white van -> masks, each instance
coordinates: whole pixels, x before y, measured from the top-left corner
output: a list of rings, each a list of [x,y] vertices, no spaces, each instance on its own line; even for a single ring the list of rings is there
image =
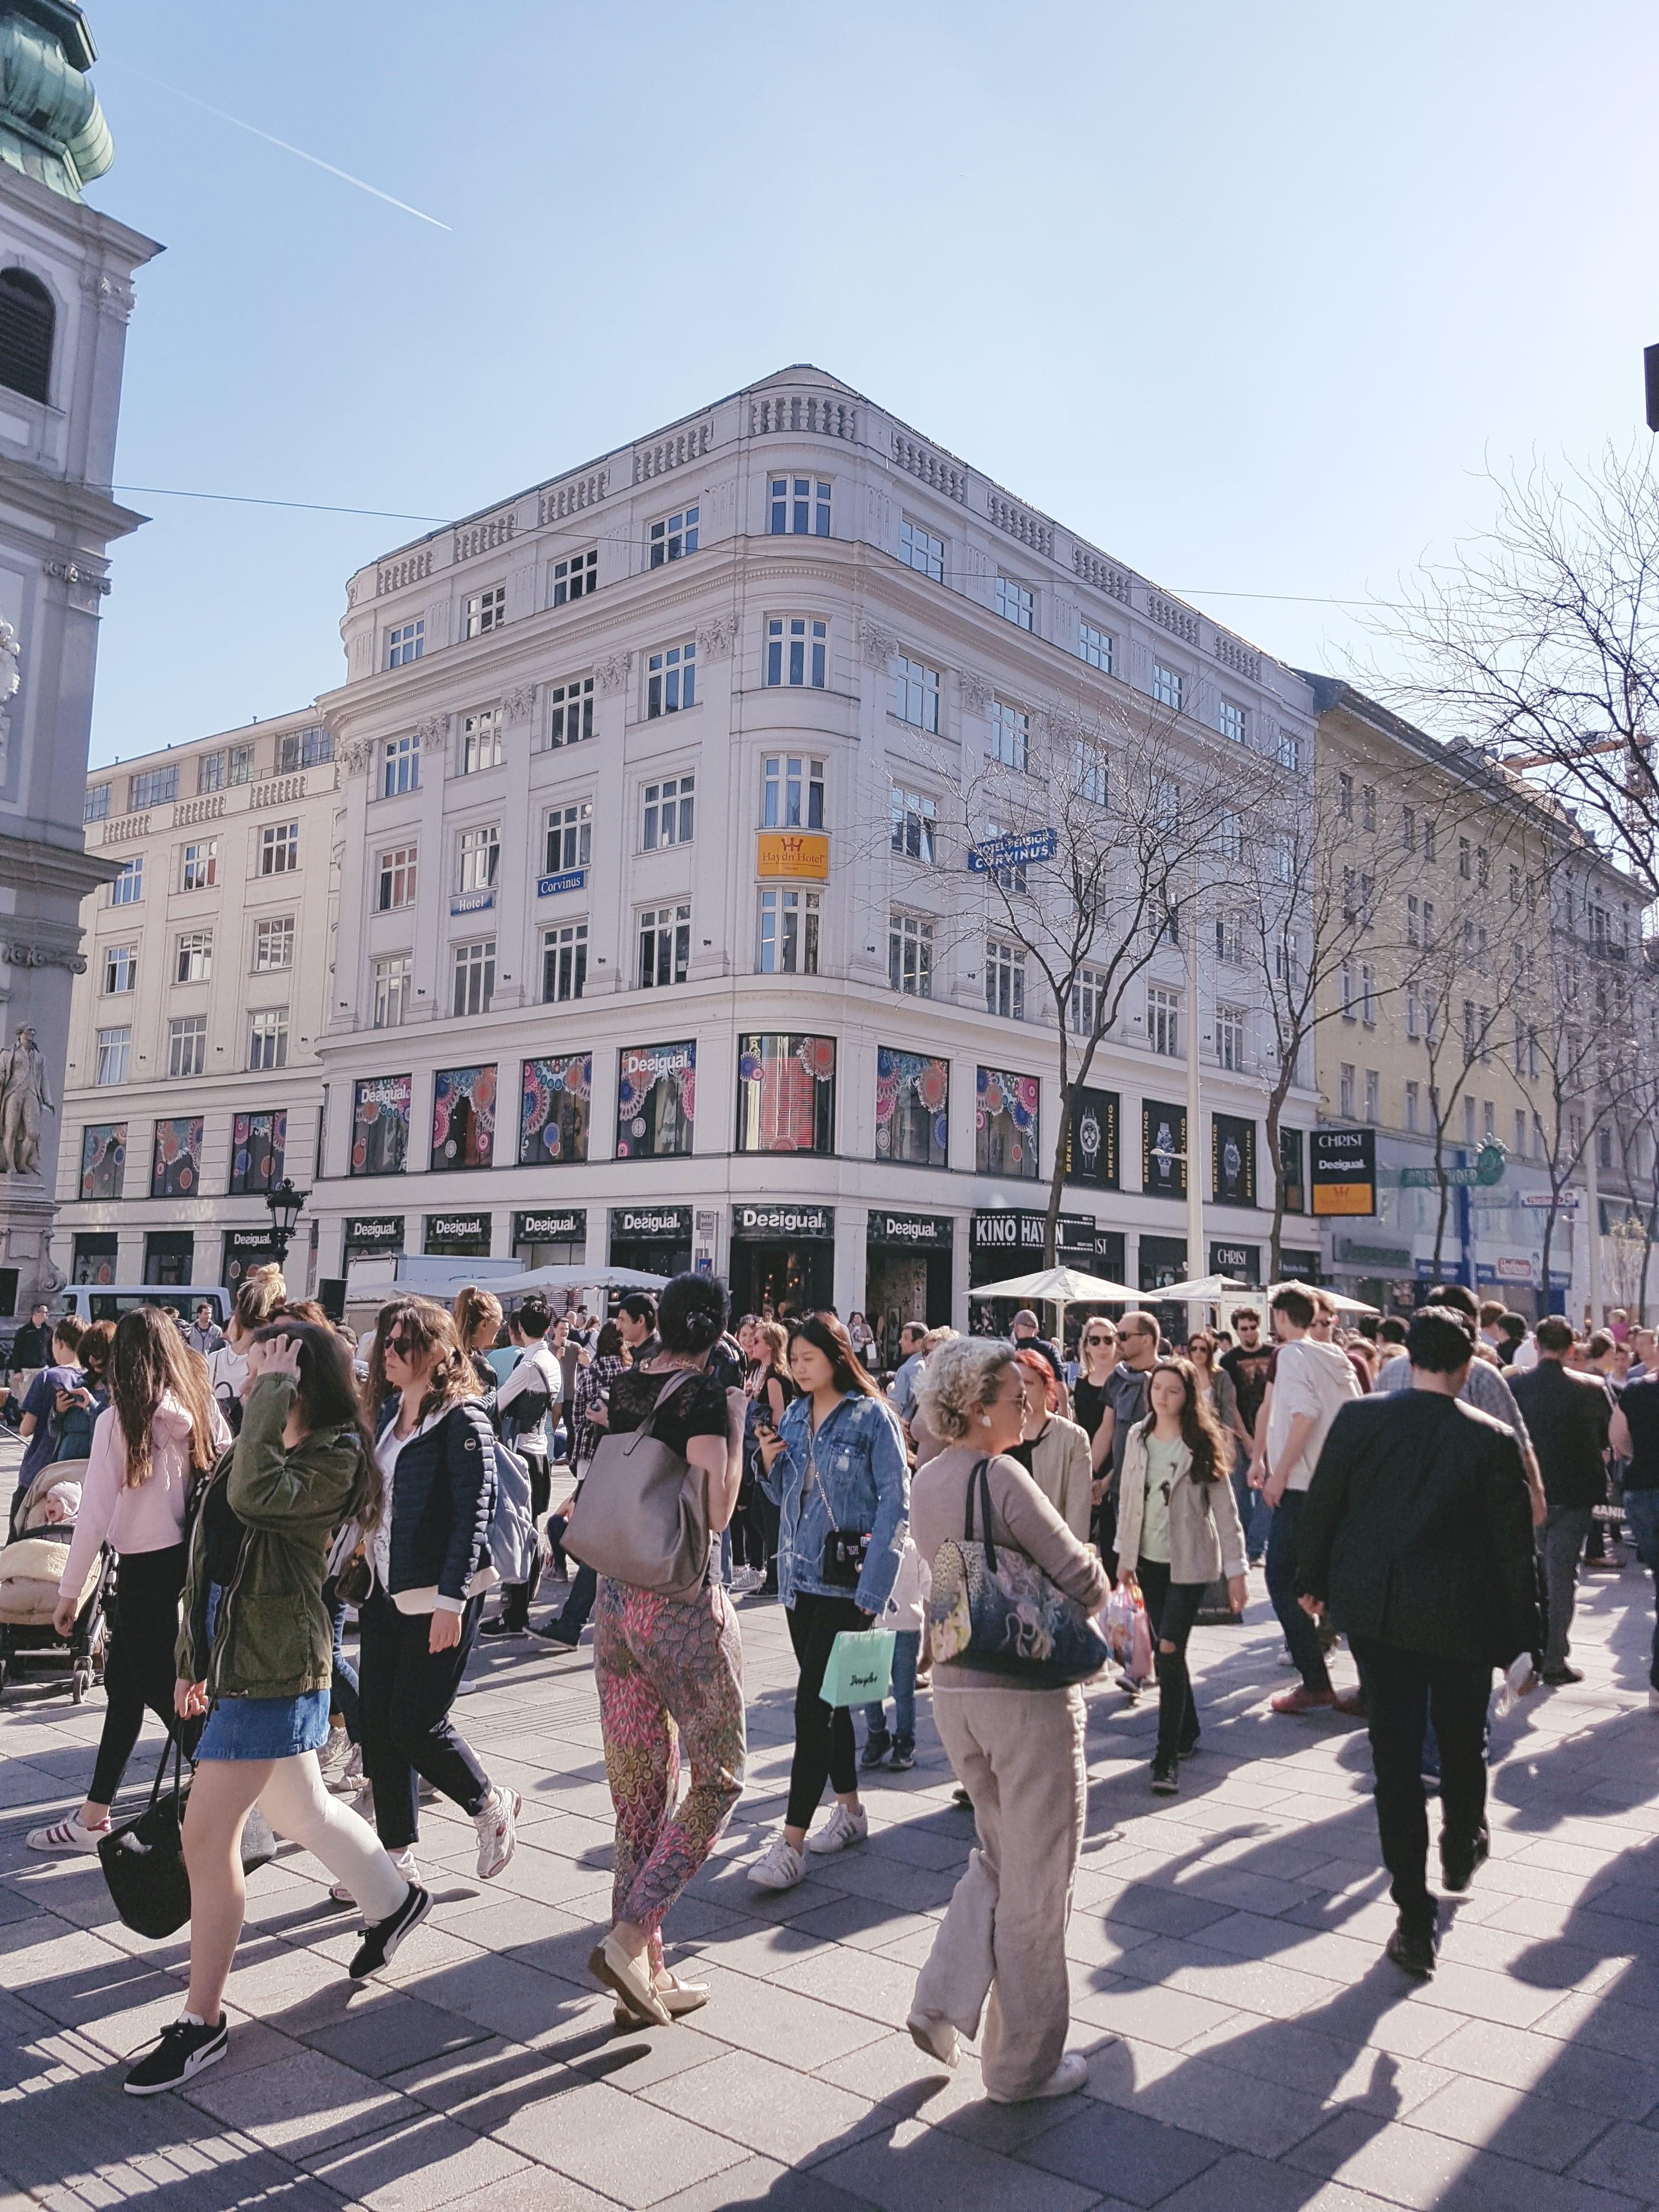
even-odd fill
[[[85,1322],[117,1321],[125,1313],[141,1306],[161,1306],[179,1314],[186,1324],[193,1322],[198,1305],[205,1302],[212,1307],[216,1322],[222,1328],[233,1307],[233,1293],[222,1285],[155,1285],[70,1284],[60,1292],[64,1309]]]

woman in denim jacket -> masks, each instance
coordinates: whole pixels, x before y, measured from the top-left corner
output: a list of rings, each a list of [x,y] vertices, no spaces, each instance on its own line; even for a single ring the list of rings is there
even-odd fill
[[[760,1437],[768,1486],[781,1504],[778,1577],[800,1672],[795,1705],[795,1742],[784,1831],[749,1871],[749,1880],[770,1891],[791,1888],[802,1878],[807,1830],[829,1781],[839,1802],[829,1822],[810,1847],[819,1853],[836,1852],[866,1839],[869,1826],[857,1792],[856,1743],[849,1710],[825,1706],[819,1692],[837,1634],[867,1629],[887,1604],[908,1533],[908,1473],[906,1449],[896,1418],[855,1357],[846,1330],[833,1315],[817,1312],[792,1324],[788,1355],[791,1375],[803,1395],[787,1408],[775,1435]]]

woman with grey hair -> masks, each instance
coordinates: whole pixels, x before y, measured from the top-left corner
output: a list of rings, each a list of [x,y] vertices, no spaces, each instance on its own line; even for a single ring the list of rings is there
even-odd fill
[[[1079,1686],[1047,1686],[1037,1673],[991,1674],[964,1656],[933,1663],[933,1714],[939,1735],[974,1807],[978,1839],[919,1980],[907,2025],[918,2046],[954,2068],[958,2033],[973,2038],[985,2016],[981,2069],[988,2095],[1001,2103],[1066,2094],[1082,2087],[1087,2070],[1080,2054],[1065,2054],[1070,1997],[1064,1941],[1085,1816],[1084,1704]],[[1092,1611],[1103,1602],[1110,1585],[1098,1557],[1076,1537],[1012,1452],[1020,1440],[1026,1405],[1012,1343],[964,1337],[940,1346],[927,1360],[918,1389],[922,1414],[943,1448],[915,1471],[911,1487],[911,1533],[925,1561],[965,1531],[969,1484],[985,1462],[994,1546],[1024,1553],[1070,1597]]]

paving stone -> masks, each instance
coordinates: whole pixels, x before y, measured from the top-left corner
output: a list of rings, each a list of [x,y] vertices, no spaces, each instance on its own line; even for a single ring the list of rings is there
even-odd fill
[[[715,2061],[642,2088],[647,2100],[792,2166],[807,2166],[885,2124],[878,2107],[823,2080],[744,2052],[731,2052]]]
[[[1222,2158],[1222,2145],[1201,2135],[1090,2099],[1080,2100],[1060,2123],[1015,2154],[1019,2161],[1084,2186],[1108,2185],[1115,2195],[1133,2204],[1152,2206]]]
[[[264,2146],[298,2157],[410,2120],[419,2108],[377,2081],[316,2051],[302,2050],[261,2067],[227,2077],[216,2068],[202,2076],[185,2091],[186,2100]]]
[[[642,2099],[572,2073],[547,2094],[526,2102],[496,2130],[496,2140],[571,2179],[641,2211],[744,2160],[744,2147]]]
[[[423,2113],[421,2118],[334,2152],[313,2155],[301,2161],[342,2196],[375,2212],[426,2212],[487,2188],[492,2196],[495,2184],[525,2173],[529,2162],[497,2140],[477,2136],[442,2117]]]

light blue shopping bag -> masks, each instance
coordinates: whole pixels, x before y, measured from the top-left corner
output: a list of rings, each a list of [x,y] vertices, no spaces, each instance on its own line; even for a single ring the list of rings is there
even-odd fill
[[[895,1631],[874,1629],[862,1632],[842,1632],[837,1635],[826,1665],[819,1695],[832,1708],[860,1706],[885,1699],[890,1684]]]

